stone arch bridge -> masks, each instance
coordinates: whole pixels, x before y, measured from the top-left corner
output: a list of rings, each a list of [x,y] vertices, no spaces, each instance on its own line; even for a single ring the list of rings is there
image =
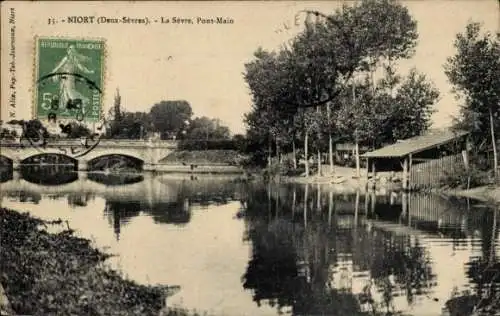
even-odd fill
[[[0,155],[12,162],[13,169],[17,170],[23,162],[27,159],[35,156],[51,154],[56,154],[68,157],[76,163],[79,171],[86,171],[90,162],[97,158],[114,155],[118,155],[137,159],[143,163],[143,169],[147,171],[155,170],[155,166],[158,165],[160,160],[177,149],[177,141],[156,141],[134,140],[103,140],[90,144],[78,139],[65,139],[63,140],[50,140],[44,147],[36,146],[30,143],[21,145],[19,142],[0,143]]]

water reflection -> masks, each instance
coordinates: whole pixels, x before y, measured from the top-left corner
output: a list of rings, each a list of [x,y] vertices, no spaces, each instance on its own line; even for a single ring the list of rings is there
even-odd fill
[[[141,181],[125,181],[119,177],[105,177],[101,174],[98,182],[92,175],[79,173],[76,181],[55,187],[15,178],[2,184],[2,202],[13,207],[19,202],[36,215],[66,217],[74,226],[106,247],[111,242],[100,226],[113,236],[113,253],[120,254],[120,266],[127,275],[140,281],[162,282],[181,285],[181,292],[175,296],[185,307],[231,314],[260,315],[277,315],[284,312],[299,315],[369,315],[402,312],[411,315],[471,315],[473,309],[485,308],[500,297],[500,265],[498,259],[498,220],[496,212],[477,205],[435,195],[369,192],[335,193],[330,186],[247,183],[228,177],[200,176],[156,176],[143,174]]]
[[[115,173],[117,174],[112,173],[108,174],[104,173],[90,172],[87,176],[89,180],[95,181],[95,182],[110,186],[113,185],[121,185],[138,183],[144,180],[144,176],[142,174],[132,173]]]
[[[398,196],[391,195],[378,196],[373,192],[364,196],[364,210],[360,205],[361,193],[333,197],[333,192],[325,194],[313,186],[306,186],[302,189],[303,197],[294,188],[284,195],[278,190],[266,193],[264,189],[256,190],[253,198],[246,201],[248,206],[245,218],[248,222],[247,237],[254,246],[248,269],[243,278],[245,287],[254,290],[254,300],[260,304],[264,301],[280,310],[290,304],[296,314],[325,312],[331,314],[344,303],[336,301],[331,311],[324,301],[316,302],[303,293],[314,293],[314,299],[332,295],[332,280],[335,290],[344,289],[354,295],[358,304],[351,305],[350,298],[344,296],[343,301],[353,312],[411,310],[420,301],[439,302],[440,298],[435,296],[435,287],[443,287],[438,284],[438,274],[432,269],[437,263],[428,248],[437,237],[452,246],[454,253],[464,249],[469,241],[480,242],[483,249],[495,249],[498,231],[491,217],[497,213],[484,209],[472,212],[463,205],[449,199],[438,196],[413,194]],[[491,286],[492,278],[498,283],[496,264],[475,268],[482,281],[488,284],[490,292],[498,285]],[[265,280],[272,279],[268,274],[278,279],[271,282],[261,282],[256,271],[262,271]],[[479,258],[487,258],[495,256],[484,254],[471,257],[467,266]],[[466,268],[470,286],[475,282],[471,276],[471,268]],[[294,266],[295,262],[300,262],[306,272],[301,271],[300,265]],[[488,276],[487,267],[495,272]],[[282,276],[283,271],[289,271],[288,275]],[[477,286],[476,291],[481,292],[481,286]],[[282,212],[277,221],[277,212]],[[328,281],[325,275],[331,272]],[[300,302],[305,297],[308,302]],[[288,258],[288,264],[282,261]]]
[[[0,164],[0,183],[3,183],[9,181],[13,179],[13,170],[11,166],[7,166],[3,165]]]
[[[2,196],[6,196],[8,198],[12,201],[17,201],[21,203],[28,203],[39,204],[43,196],[39,193],[34,192],[16,191],[7,192],[3,191]]]
[[[88,162],[89,170],[100,171],[121,171],[119,172],[128,171],[137,171],[142,170],[143,166],[143,161],[133,157],[129,156],[115,154],[113,155],[107,155],[98,157]]]
[[[74,165],[53,165],[49,166],[37,165],[21,165],[20,171],[22,178],[29,182],[42,185],[58,185],[67,184],[76,181],[78,178],[78,174],[74,170]]]
[[[246,201],[248,206],[247,211],[248,230],[246,238],[252,242],[253,249],[247,272],[243,275],[244,287],[254,290],[254,299],[259,305],[264,301],[280,310],[291,305],[294,315],[314,314],[343,315],[377,309],[394,310],[393,295],[406,295],[407,302],[411,304],[414,300],[414,296],[428,293],[435,276],[432,272],[431,263],[422,245],[417,241],[413,243],[409,235],[396,236],[371,224],[361,217],[360,194],[339,196],[335,200],[332,193],[322,194],[321,189],[305,186],[303,190],[303,196],[297,194],[296,188],[292,189],[292,198],[278,190],[266,193],[264,189],[256,190],[257,196]],[[376,308],[372,296],[369,291],[377,291],[382,299]],[[364,298],[354,290],[356,286],[364,288]],[[353,284],[354,275],[358,275],[357,285]]]
[[[119,239],[122,226],[127,224],[130,220],[130,219],[139,215],[141,211],[141,203],[129,201],[125,202],[115,201],[106,201],[104,212],[105,215],[108,216],[110,223],[113,227],[116,238]]]
[[[80,207],[84,207],[88,206],[88,203],[94,199],[94,195],[92,193],[84,192],[72,192],[74,193],[69,193],[67,196],[68,205],[72,208]]]
[[[125,225],[133,218],[140,215],[141,212],[152,217],[155,223],[171,224],[182,225],[186,224],[190,221],[191,215],[189,204],[189,200],[184,201],[162,202],[157,202],[152,205],[139,201],[106,201],[104,212],[110,219],[117,239],[119,238],[121,227]]]

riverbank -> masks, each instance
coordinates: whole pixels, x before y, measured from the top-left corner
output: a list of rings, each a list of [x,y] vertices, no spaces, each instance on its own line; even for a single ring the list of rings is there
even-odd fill
[[[500,186],[483,186],[465,190],[449,190],[445,192],[446,194],[461,197],[469,198],[478,200],[486,202],[500,203]]]
[[[313,174],[308,177],[303,176],[283,177],[281,180],[288,183],[313,184],[329,184],[334,187],[346,191],[364,190],[371,181],[367,181],[366,176],[366,169],[360,169],[360,177],[357,177],[355,168],[339,166],[334,166],[334,171],[331,173],[329,165],[322,165],[322,175]],[[468,190],[458,189],[436,189],[435,191],[451,196],[469,198],[487,202],[500,203],[500,186],[494,186],[490,185],[473,188]],[[376,183],[376,188],[382,188],[386,190],[397,189],[401,189],[400,185],[387,180],[392,176],[389,172],[381,172],[377,174]]]
[[[200,164],[158,164],[153,167],[155,172],[168,173],[172,173],[207,174],[242,174],[245,172],[244,169],[238,166],[229,165],[225,164],[208,163]]]
[[[159,161],[160,164],[183,165],[189,165],[193,164],[198,165],[209,165],[213,164],[226,165],[236,165],[245,158],[245,157],[238,152],[234,150],[179,150],[171,153]]]
[[[74,236],[73,232],[64,222],[58,221],[47,222],[9,209],[0,208],[0,237],[2,249],[2,259],[0,265],[0,283],[6,293],[1,303],[3,311],[10,307],[15,313],[22,315],[161,315],[169,316],[190,314],[186,311],[181,310],[169,311],[165,308],[166,297],[173,293],[173,288],[165,286],[145,286],[126,279],[118,272],[109,268],[104,261],[111,256],[93,247],[89,240]],[[48,232],[57,229],[57,233]]]
[[[315,174],[311,174],[308,178],[303,175],[297,176],[283,176],[280,180],[287,183],[312,184],[327,185],[331,186],[335,191],[354,192],[357,190],[364,190],[368,187],[373,187],[373,180],[367,180],[366,173],[366,169],[360,169],[359,177],[355,168],[340,166],[335,166],[332,172],[329,165],[323,165],[321,175]],[[393,182],[389,181],[391,174],[388,172],[382,172],[377,174],[375,181],[375,186],[377,189],[394,190],[401,190],[401,183]]]

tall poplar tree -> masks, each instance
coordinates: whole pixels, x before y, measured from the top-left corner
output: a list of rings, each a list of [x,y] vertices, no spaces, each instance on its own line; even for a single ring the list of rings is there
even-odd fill
[[[500,127],[500,34],[481,33],[481,25],[477,23],[469,23],[463,33],[457,34],[454,44],[456,51],[455,55],[449,57],[445,66],[445,72],[454,87],[454,91],[463,101],[461,108],[460,126],[470,131],[476,145],[480,145],[483,139],[489,139],[493,154],[493,167],[495,179],[498,179],[498,157],[496,140],[498,131]]]

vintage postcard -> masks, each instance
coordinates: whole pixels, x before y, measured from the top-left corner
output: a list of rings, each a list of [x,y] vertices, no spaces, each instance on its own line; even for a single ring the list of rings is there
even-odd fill
[[[500,172],[498,154],[500,143],[500,6],[496,0],[454,1],[382,0],[310,1],[5,1],[1,3],[0,221],[0,315],[45,315],[264,316],[293,315],[383,316],[492,315],[500,309]]]

